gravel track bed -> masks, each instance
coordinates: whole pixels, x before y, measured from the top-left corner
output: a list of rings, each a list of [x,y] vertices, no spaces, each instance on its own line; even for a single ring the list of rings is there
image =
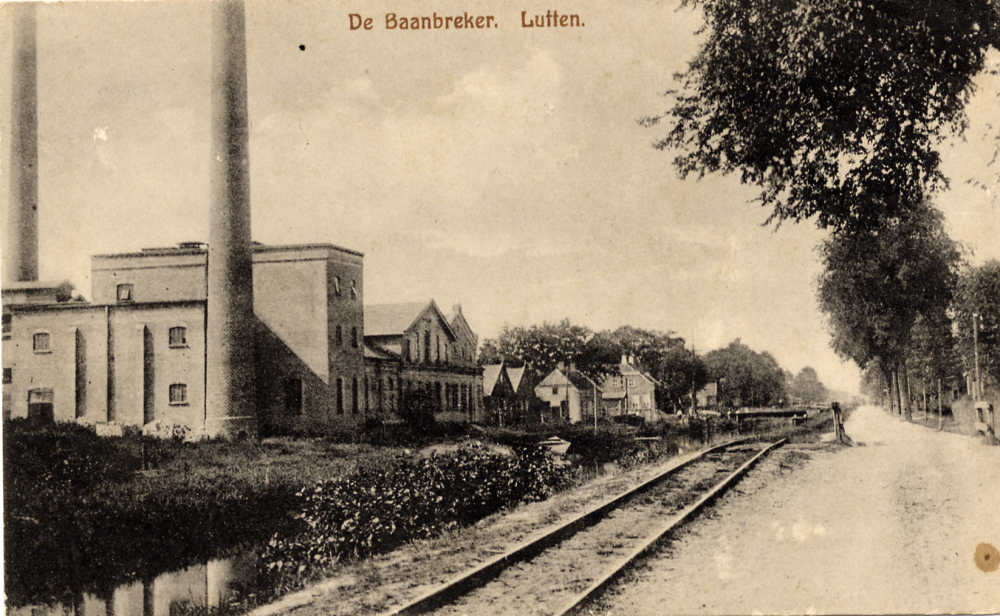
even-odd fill
[[[756,449],[715,453],[693,463],[613,512],[606,518],[532,559],[509,568],[495,580],[465,596],[453,605],[442,608],[434,613],[451,615],[504,613],[509,614],[538,615],[550,614],[584,590],[600,575],[612,569],[616,563],[657,530],[666,518],[678,512],[717,484],[755,453]]]

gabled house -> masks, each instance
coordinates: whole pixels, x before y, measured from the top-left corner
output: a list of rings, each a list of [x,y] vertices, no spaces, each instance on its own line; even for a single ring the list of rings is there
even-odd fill
[[[598,385],[572,365],[567,370],[561,363],[534,388],[535,395],[548,404],[552,415],[560,417],[573,423],[584,421],[593,422],[595,418],[595,411],[599,412],[600,407],[601,391]]]
[[[471,421],[481,421],[483,414],[482,372],[475,362],[475,347],[478,340],[459,310],[449,320],[432,299],[426,303],[377,304],[366,306],[364,314],[366,386],[373,413],[394,412],[414,396],[423,396],[429,399],[436,412],[460,412]]]
[[[486,417],[500,425],[508,425],[516,422],[519,418],[516,413],[518,409],[516,393],[509,374],[508,369],[504,363],[483,365],[483,398]]]
[[[603,410],[609,416],[630,415],[641,415],[648,421],[655,419],[658,414],[655,391],[659,382],[636,366],[633,358],[623,355],[620,363],[615,371],[605,377],[602,394]]]

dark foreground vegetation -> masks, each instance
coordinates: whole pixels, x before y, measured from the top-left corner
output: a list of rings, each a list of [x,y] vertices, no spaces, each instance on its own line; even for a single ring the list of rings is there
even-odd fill
[[[340,561],[387,551],[414,539],[431,537],[529,501],[543,499],[605,469],[625,470],[694,449],[713,438],[741,434],[774,437],[775,430],[807,439],[831,427],[826,413],[793,430],[785,420],[733,421],[718,417],[635,428],[552,425],[500,429],[445,422],[416,436],[403,425],[370,424],[355,444],[322,438],[276,438],[257,441],[188,443],[156,440],[136,435],[106,440],[77,425],[40,425],[18,420],[4,423],[5,589],[12,606],[57,601],[69,604],[83,591],[106,594],[124,579],[148,580],[165,571],[253,547],[260,554],[257,577],[240,586],[230,609],[237,611],[262,603],[321,577]],[[537,441],[555,434],[573,443],[564,460],[557,461],[537,447]]]

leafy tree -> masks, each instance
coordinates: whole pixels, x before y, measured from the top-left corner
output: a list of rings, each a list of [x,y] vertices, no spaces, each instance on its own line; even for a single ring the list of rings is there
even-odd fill
[[[579,356],[592,333],[587,327],[574,325],[566,318],[556,324],[545,322],[541,326],[521,327],[505,326],[497,338],[484,341],[480,359],[482,365],[504,361],[516,366],[528,364],[533,371],[542,374],[547,374],[553,370],[559,362],[572,362]]]
[[[985,384],[1000,388],[1000,260],[990,260],[981,266],[969,268],[961,274],[957,286],[953,308],[957,346],[963,368],[974,373],[973,322],[973,314],[979,315],[978,341],[981,373]]]
[[[799,221],[814,217],[821,228],[870,228],[919,204],[924,195],[947,184],[940,170],[939,144],[947,134],[960,134],[966,125],[964,109],[988,47],[998,47],[1000,3],[992,0],[686,0],[683,4],[700,6],[705,13],[707,40],[679,78],[683,87],[668,113],[639,121],[648,126],[669,118],[671,131],[654,146],[680,150],[673,162],[681,174],[738,173],[743,182],[760,186],[759,202],[771,210],[769,222]]]
[[[813,368],[807,366],[801,369],[799,373],[792,379],[788,389],[789,396],[796,398],[800,401],[807,404],[819,404],[825,402],[828,396],[827,388],[821,383],[816,372]]]
[[[950,303],[961,259],[959,247],[944,231],[942,214],[925,203],[905,217],[898,219],[884,219],[877,227],[839,232],[823,243],[820,250],[825,268],[817,283],[820,307],[827,317],[832,336],[831,346],[840,356],[853,360],[863,369],[874,363],[884,372],[885,381],[894,389],[894,399],[900,399],[899,391],[907,391],[907,372],[903,363],[911,338],[911,331],[919,314],[931,318]],[[909,417],[908,399],[903,397],[903,412]]]
[[[726,406],[744,406],[761,407],[781,403],[785,395],[784,386],[784,372],[773,357],[768,352],[758,353],[737,339],[724,348],[711,351],[704,357],[710,377],[720,383],[719,390],[720,403]]]
[[[675,346],[664,353],[659,357],[657,363],[651,368],[651,372],[661,385],[658,391],[660,408],[669,408],[675,411],[686,408],[690,405],[690,398],[692,391],[700,390],[710,381],[706,363],[692,351],[680,346]]]

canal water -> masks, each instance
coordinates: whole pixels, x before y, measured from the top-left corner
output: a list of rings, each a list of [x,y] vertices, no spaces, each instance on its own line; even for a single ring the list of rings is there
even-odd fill
[[[211,609],[225,604],[233,595],[234,589],[252,581],[256,573],[257,557],[252,551],[241,555],[224,559],[216,559],[159,575],[150,582],[134,581],[122,584],[105,594],[81,593],[70,603],[39,604],[7,608],[7,615],[25,616],[168,616],[172,613],[184,613],[194,608]]]

